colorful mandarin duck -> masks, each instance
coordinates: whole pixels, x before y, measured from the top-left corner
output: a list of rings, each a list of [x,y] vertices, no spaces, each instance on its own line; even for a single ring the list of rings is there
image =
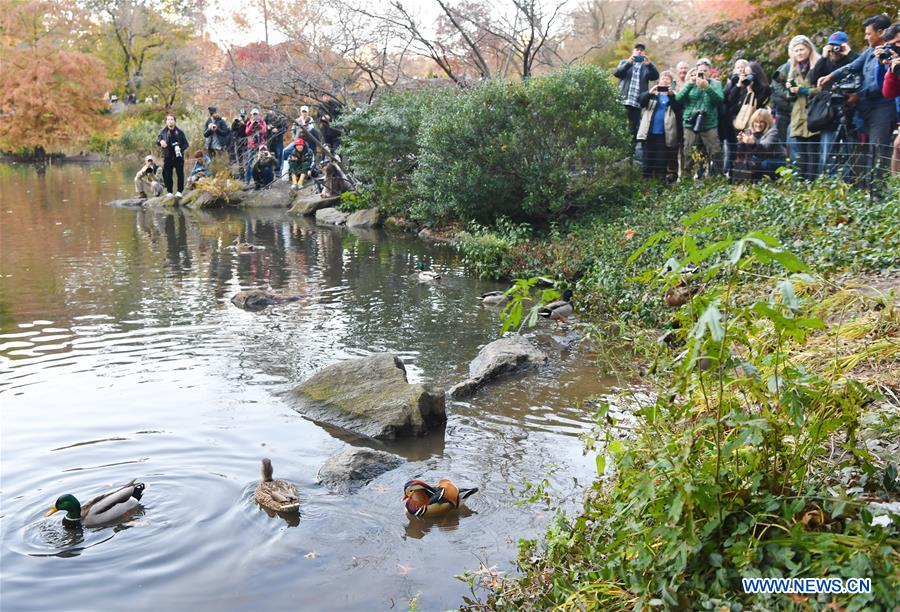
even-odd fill
[[[477,488],[460,489],[447,479],[442,479],[435,488],[419,480],[412,480],[407,482],[404,487],[404,498],[406,510],[411,514],[418,517],[432,517],[441,516],[452,510],[459,508],[460,502],[477,492]]]

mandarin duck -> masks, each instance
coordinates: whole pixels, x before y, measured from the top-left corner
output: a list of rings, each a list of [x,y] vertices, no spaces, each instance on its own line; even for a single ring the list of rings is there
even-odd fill
[[[118,489],[98,495],[92,498],[83,505],[72,494],[65,494],[59,497],[44,517],[48,517],[59,511],[66,511],[62,523],[66,528],[74,529],[82,526],[91,527],[108,523],[121,519],[126,513],[138,507],[146,484],[133,481]]]
[[[418,517],[432,517],[441,516],[452,510],[458,509],[462,501],[478,491],[477,488],[460,489],[450,481],[446,479],[442,479],[435,488],[419,480],[408,481],[404,486],[404,494],[403,498],[407,512]]]

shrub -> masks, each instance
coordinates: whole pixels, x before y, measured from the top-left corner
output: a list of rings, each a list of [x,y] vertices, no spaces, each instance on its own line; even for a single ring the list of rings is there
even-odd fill
[[[588,66],[578,66],[516,84],[488,81],[458,97],[454,104],[440,113],[426,116],[421,129],[422,155],[413,178],[422,206],[419,217],[431,212],[439,221],[451,211],[454,216],[490,224],[503,215],[515,220],[548,221],[564,214],[586,210],[620,190],[628,177],[628,165],[620,163],[628,156],[628,134],[616,93],[604,71]]]
[[[518,83],[488,81],[464,91],[429,90],[386,95],[369,107],[342,119],[347,132],[347,153],[360,177],[372,184],[375,197],[384,201],[391,212],[399,212],[427,224],[457,219],[491,225],[501,216],[517,221],[545,222],[573,213],[594,209],[602,202],[622,202],[631,192],[631,171],[628,162],[629,137],[617,95],[605,72],[592,66],[578,66]]]

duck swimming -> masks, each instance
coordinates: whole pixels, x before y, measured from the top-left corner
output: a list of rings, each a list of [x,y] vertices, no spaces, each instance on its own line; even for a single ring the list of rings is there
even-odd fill
[[[435,488],[419,480],[410,480],[404,486],[404,494],[403,498],[407,512],[418,517],[432,517],[441,516],[460,507],[460,502],[477,492],[478,488],[468,488],[460,489],[449,480],[443,478]]]
[[[491,292],[482,293],[477,299],[483,303],[481,304],[492,305],[498,305],[505,304],[508,300],[508,298],[505,291],[489,291]]]
[[[441,275],[435,272],[427,270],[424,261],[420,260],[416,262],[417,277],[420,282],[431,282],[440,280]]]
[[[246,242],[240,242],[239,237],[236,237],[230,246],[235,249],[239,253],[249,253],[254,252],[261,251],[265,250],[265,247],[256,245]]]
[[[62,524],[68,528],[91,527],[115,521],[122,518],[126,513],[138,507],[146,484],[133,481],[116,490],[99,495],[91,499],[83,505],[71,494],[65,494],[59,497],[56,502],[44,516],[50,516],[59,511],[66,511]]]
[[[272,463],[267,457],[261,460],[261,480],[255,491],[255,499],[260,505],[269,510],[282,513],[295,512],[299,509],[299,494],[295,486],[290,482],[279,479],[273,479],[273,470]]]

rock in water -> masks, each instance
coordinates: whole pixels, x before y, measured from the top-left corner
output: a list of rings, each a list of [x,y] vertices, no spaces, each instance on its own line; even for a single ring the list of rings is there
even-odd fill
[[[274,293],[260,289],[250,289],[252,290],[241,291],[234,295],[231,300],[234,305],[240,308],[253,311],[262,310],[268,306],[288,302],[296,301],[300,299],[298,296],[280,296]]]
[[[337,209],[332,207],[318,210],[315,214],[316,223],[326,225],[342,225],[346,223],[348,218],[347,214],[342,212]]]
[[[376,207],[360,210],[351,213],[346,222],[348,227],[375,228],[380,227],[382,223],[380,210]]]
[[[378,439],[390,439],[423,435],[434,429],[442,427],[446,421],[444,393],[427,385],[408,383],[404,365],[398,357],[390,353],[381,353],[348,360],[325,367],[292,391],[296,401],[295,409],[312,419],[362,435]]]
[[[319,194],[315,193],[309,194],[301,192],[294,197],[292,208],[288,211],[292,214],[309,216],[313,215],[319,210],[325,208],[331,208],[340,204],[341,198],[338,196],[326,198],[322,198]]]
[[[469,367],[469,378],[450,389],[449,393],[452,398],[460,398],[470,396],[487,383],[507,375],[517,372],[532,369],[536,369],[546,364],[548,359],[545,353],[533,345],[525,338],[519,335],[511,335],[490,343],[482,348]]]
[[[345,492],[353,491],[383,473],[394,469],[406,461],[402,458],[391,453],[365,448],[349,448],[327,459],[320,469],[317,478],[319,482],[334,490]]]

